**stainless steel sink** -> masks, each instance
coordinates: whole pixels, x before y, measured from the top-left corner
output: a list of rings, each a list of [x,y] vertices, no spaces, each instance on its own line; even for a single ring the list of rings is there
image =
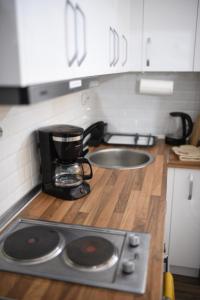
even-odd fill
[[[90,163],[99,167],[105,168],[122,169],[133,169],[142,168],[148,165],[153,162],[154,158],[152,155],[147,152],[143,151],[139,151],[126,148],[111,148],[107,149],[99,150],[98,151],[87,154],[87,158],[89,159]]]

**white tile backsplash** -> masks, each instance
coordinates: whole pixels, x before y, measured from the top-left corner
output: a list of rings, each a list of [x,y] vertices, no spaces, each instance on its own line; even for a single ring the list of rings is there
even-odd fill
[[[0,215],[3,213],[27,193],[40,182],[40,175],[39,171],[40,167],[38,147],[37,149],[35,131],[40,127],[55,124],[71,124],[84,127],[84,128],[91,124],[92,120],[90,105],[91,98],[90,93],[88,90],[81,92],[61,97],[41,103],[29,106],[0,106],[0,126],[3,130],[3,135],[0,139],[0,189],[1,193],[0,206]],[[87,101],[83,103],[82,98],[87,96]]]
[[[108,131],[130,133],[149,133],[162,136],[166,134],[168,130],[170,120],[169,116],[169,112],[174,111],[182,111],[191,115],[194,120],[200,109],[200,75],[197,73],[147,73],[143,74],[139,73],[133,74],[125,74],[117,76],[110,76],[107,81],[103,81],[100,85],[93,90],[94,98],[94,113],[97,119],[101,119],[108,122]],[[174,80],[174,94],[171,96],[162,96],[140,95],[138,91],[138,82],[140,78],[145,78],[163,80]]]

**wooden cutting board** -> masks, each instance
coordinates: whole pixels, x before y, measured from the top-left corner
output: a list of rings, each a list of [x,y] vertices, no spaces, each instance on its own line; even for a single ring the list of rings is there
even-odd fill
[[[200,139],[200,114],[199,114],[194,124],[192,134],[190,140],[190,144],[196,146],[197,146],[198,142]]]

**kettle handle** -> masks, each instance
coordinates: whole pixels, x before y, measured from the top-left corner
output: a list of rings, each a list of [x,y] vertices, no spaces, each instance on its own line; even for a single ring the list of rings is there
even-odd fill
[[[182,121],[184,125],[183,126],[185,132],[184,132],[186,139],[192,132],[193,128],[193,124],[192,120],[190,116],[186,114],[185,113],[183,117],[182,115]]]
[[[89,160],[83,157],[81,157],[77,159],[77,162],[80,163],[89,165],[90,171],[90,173],[85,175],[84,172],[83,170],[83,180],[88,180],[92,178],[93,176],[92,166],[91,165],[89,161],[87,161]]]

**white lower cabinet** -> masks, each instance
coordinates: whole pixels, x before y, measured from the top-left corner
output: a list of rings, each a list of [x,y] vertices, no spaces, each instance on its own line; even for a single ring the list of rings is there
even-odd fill
[[[198,277],[200,266],[200,170],[188,169],[175,168],[173,169],[168,169],[167,199],[167,208],[166,231],[166,239],[170,268],[172,273]]]

